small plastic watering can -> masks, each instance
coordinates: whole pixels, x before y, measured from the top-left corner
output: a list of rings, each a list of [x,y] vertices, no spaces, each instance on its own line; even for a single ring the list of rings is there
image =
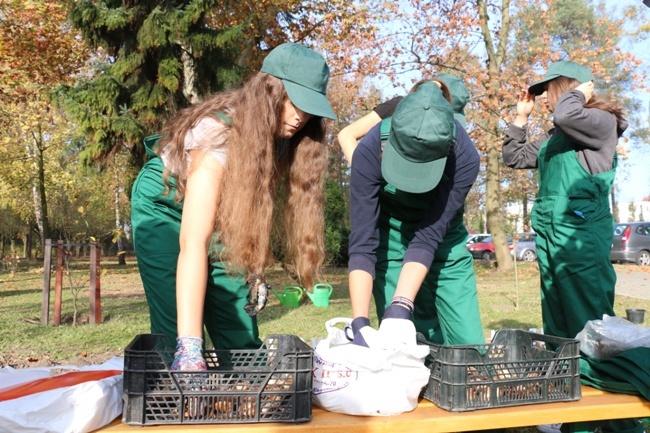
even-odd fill
[[[279,300],[282,305],[294,308],[298,307],[304,291],[301,287],[297,286],[285,286],[281,293],[276,292],[275,290],[271,289],[273,293],[277,296]]]
[[[329,302],[330,296],[333,290],[332,286],[328,284],[324,283],[318,283],[313,288],[313,292],[306,291],[308,296],[316,307],[329,307]]]

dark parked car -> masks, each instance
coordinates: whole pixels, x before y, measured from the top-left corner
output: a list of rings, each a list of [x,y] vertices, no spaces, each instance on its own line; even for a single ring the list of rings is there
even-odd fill
[[[632,222],[616,224],[614,228],[614,233],[612,246],[610,252],[610,260],[613,262],[633,262],[639,265],[647,266],[650,265],[650,222]]]
[[[479,242],[470,243],[466,244],[468,249],[472,255],[474,259],[491,260],[495,258],[494,245],[492,236],[488,236]],[[513,243],[512,242],[512,238],[508,234],[507,239],[509,244]]]
[[[526,261],[531,262],[537,260],[536,245],[536,234],[532,232],[523,233],[517,234],[515,243],[510,245],[511,253],[515,256],[517,260],[522,261]]]

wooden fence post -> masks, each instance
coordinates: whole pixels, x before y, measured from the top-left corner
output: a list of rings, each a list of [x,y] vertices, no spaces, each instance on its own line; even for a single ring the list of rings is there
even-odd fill
[[[102,320],[101,308],[100,255],[101,253],[96,243],[90,244],[90,282],[89,305],[89,324],[100,324]],[[41,324],[46,325],[49,323],[49,316],[51,280],[52,242],[50,238],[45,241],[44,256],[43,286],[42,293],[41,318]],[[57,255],[56,268],[55,291],[54,311],[53,324],[60,325],[61,321],[63,278],[64,246],[77,245],[75,244],[64,244],[63,240],[58,240],[56,250]]]

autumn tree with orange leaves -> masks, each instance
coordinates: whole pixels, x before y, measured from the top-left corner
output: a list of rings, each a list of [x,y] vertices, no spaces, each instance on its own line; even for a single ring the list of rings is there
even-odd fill
[[[536,178],[532,172],[515,173],[503,167],[500,160],[501,147],[505,129],[513,114],[517,92],[536,80],[552,61],[568,59],[587,65],[594,71],[598,91],[609,91],[621,98],[621,91],[643,82],[643,75],[636,73],[639,62],[632,54],[622,52],[617,46],[622,32],[622,20],[612,20],[602,6],[596,7],[584,0],[528,0],[524,2],[501,0],[481,0],[462,2],[447,0],[438,1],[410,0],[401,4],[382,33],[378,34],[366,57],[374,64],[378,64],[377,58],[385,59],[380,71],[372,71],[404,86],[404,80],[399,74],[410,73],[412,81],[441,72],[452,73],[464,79],[473,97],[467,107],[468,130],[482,156],[482,182],[474,186],[485,196],[486,225],[494,237],[499,270],[509,270],[514,265],[506,243],[507,222],[504,215],[505,197],[523,201],[534,197]],[[546,129],[549,125],[549,112],[530,121],[532,131]]]
[[[305,43],[324,55],[331,68],[330,99],[339,119],[329,122],[332,178],[345,189],[347,168],[334,138],[337,132],[389,96],[406,93],[414,81],[443,71],[462,77],[473,95],[466,111],[469,131],[482,156],[482,169],[465,211],[469,221],[493,232],[498,244],[497,254],[500,270],[513,265],[504,240],[510,228],[502,212],[506,203],[532,201],[536,191],[535,172],[508,170],[500,162],[501,140],[514,108],[516,91],[537,79],[551,61],[569,58],[593,68],[598,90],[618,94],[643,81],[637,60],[617,47],[623,27],[633,20],[633,10],[624,10],[623,18],[585,0],[529,0],[518,2],[495,0],[453,1],[406,0],[401,2],[330,0],[261,0],[257,2],[226,2],[214,0],[166,1],[124,0],[71,0],[67,3],[51,0],[0,0],[1,45],[0,123],[8,133],[0,142],[1,170],[30,177],[25,167],[37,167],[42,156],[52,152],[53,144],[75,143],[74,155],[87,163],[111,166],[131,154],[135,169],[142,163],[142,137],[159,130],[163,123],[179,109],[214,92],[240,84],[247,75],[258,69],[267,52],[287,40]],[[57,185],[45,175],[32,177],[34,188],[41,191],[38,206],[29,205],[25,193],[11,209],[47,209],[46,184]],[[548,128],[550,115],[537,110],[538,117],[530,119],[532,133]],[[56,84],[65,114],[49,103],[48,93]],[[67,135],[54,129],[62,115],[71,116]],[[115,178],[129,177],[128,170]],[[31,121],[22,116],[35,113]],[[30,163],[20,166],[21,157]],[[74,38],[77,30],[84,38]]]
[[[0,201],[13,208],[22,219],[35,222],[42,241],[50,235],[50,218],[48,210],[48,195],[55,187],[56,169],[53,165],[57,150],[65,146],[65,128],[67,124],[63,119],[62,114],[52,107],[50,92],[57,85],[71,81],[83,65],[88,55],[85,47],[66,24],[67,11],[61,1],[43,0],[0,0],[0,71],[2,75],[0,82],[0,126],[4,130],[0,140],[0,168],[3,173],[1,183],[4,199]],[[31,238],[30,229],[25,237]]]

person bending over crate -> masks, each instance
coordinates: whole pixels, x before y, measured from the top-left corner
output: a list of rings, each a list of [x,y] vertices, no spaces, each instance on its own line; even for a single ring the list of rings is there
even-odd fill
[[[378,317],[412,319],[417,330],[432,342],[448,344],[481,344],[485,343],[479,311],[473,260],[465,245],[467,231],[463,224],[463,203],[478,174],[479,156],[473,143],[459,122],[455,121],[451,103],[444,97],[441,84],[425,82],[399,102],[392,118],[386,119],[369,131],[355,148],[351,166],[351,229],[349,253],[349,285],[353,312],[352,331],[353,343],[364,345],[363,329],[369,325],[370,299],[374,296]]]
[[[329,68],[321,55],[303,45],[288,42],[273,49],[265,59],[262,68],[239,89],[217,94],[203,102],[184,109],[156,136],[144,140],[150,158],[139,174],[132,191],[132,221],[135,249],[149,307],[152,333],[163,333],[178,344],[172,369],[201,370],[207,368],[202,354],[204,326],[216,349],[260,348],[256,315],[264,306],[269,295],[263,272],[271,261],[270,238],[276,195],[280,182],[284,182],[286,194],[284,216],[287,244],[287,260],[303,285],[311,286],[324,259],[323,187],[327,164],[324,119],[336,117],[326,97]]]

